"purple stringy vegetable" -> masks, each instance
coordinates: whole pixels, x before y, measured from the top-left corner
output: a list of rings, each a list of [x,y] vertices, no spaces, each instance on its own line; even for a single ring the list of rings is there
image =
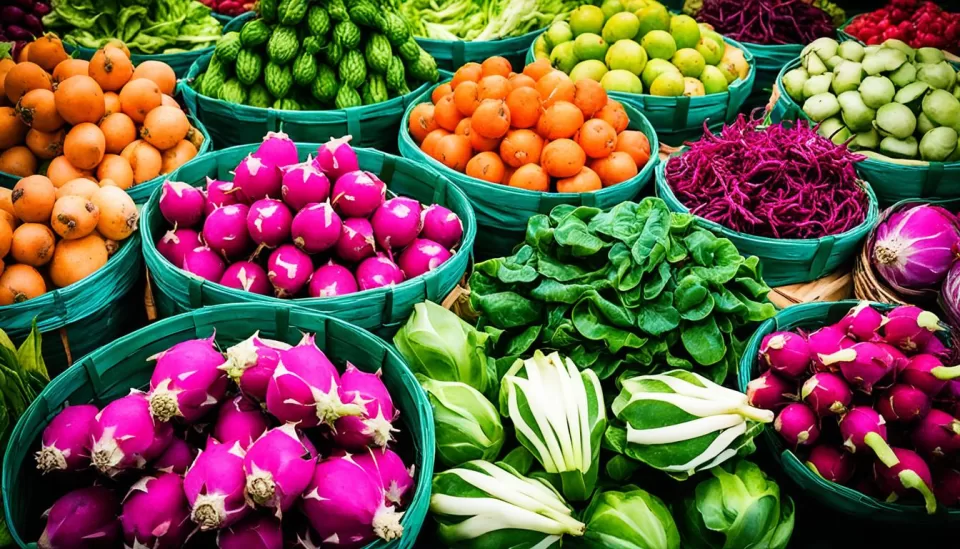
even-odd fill
[[[833,37],[835,30],[829,15],[820,9],[803,0],[779,0],[772,2],[764,0],[704,0],[701,9],[696,16],[698,21],[712,25],[717,32],[741,42],[769,45],[806,44],[820,37]]]
[[[844,233],[862,224],[866,218],[870,199],[858,180],[854,165],[864,158],[817,134],[816,130],[804,122],[788,125],[773,124],[762,130],[758,128],[762,122],[742,116],[716,134],[705,128],[705,135],[681,155],[671,158],[665,168],[666,179],[677,198],[693,214],[742,233],[780,239],[809,239]]]

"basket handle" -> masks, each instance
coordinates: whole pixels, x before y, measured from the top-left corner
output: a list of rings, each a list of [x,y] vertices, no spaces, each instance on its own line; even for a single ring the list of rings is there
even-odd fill
[[[926,198],[934,196],[937,196],[937,191],[943,176],[944,166],[942,162],[930,162],[924,178],[924,180],[921,192],[921,197]]]
[[[820,278],[833,251],[835,243],[835,236],[828,236],[820,238],[807,276],[814,278]]]

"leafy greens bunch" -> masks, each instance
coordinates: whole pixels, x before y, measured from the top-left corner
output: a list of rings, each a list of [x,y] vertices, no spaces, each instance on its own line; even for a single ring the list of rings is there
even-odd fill
[[[535,349],[556,350],[570,357],[579,368],[591,368],[603,380],[625,370],[649,373],[662,366],[696,371],[719,384],[735,369],[743,347],[741,329],[772,317],[776,310],[766,299],[769,288],[760,277],[757,257],[744,258],[732,243],[694,225],[691,215],[670,212],[661,199],[647,198],[638,203],[625,202],[607,211],[590,207],[556,206],[549,215],[537,215],[528,222],[525,244],[512,256],[478,263],[470,280],[472,307],[482,315],[478,327],[490,334],[495,346],[498,372],[501,376],[514,361]]]
[[[53,11],[42,19],[46,29],[58,31],[65,42],[97,50],[112,39],[120,39],[134,52],[148,54],[174,53],[205,48],[214,44],[221,34],[221,25],[211,14],[211,9],[196,0],[53,0]]]
[[[393,0],[395,5],[412,24],[414,36],[443,40],[487,41],[522,35],[548,26],[556,21],[566,19],[569,13],[588,1],[581,0]]]

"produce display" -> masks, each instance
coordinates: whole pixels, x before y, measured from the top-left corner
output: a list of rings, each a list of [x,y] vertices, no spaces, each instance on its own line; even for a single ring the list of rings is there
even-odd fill
[[[501,57],[492,57],[481,63],[469,63],[458,69],[451,81],[438,86],[431,95],[431,102],[420,103],[411,112],[406,124],[410,135],[424,153],[449,168],[486,182],[539,192],[575,193],[595,191],[633,179],[650,159],[650,141],[641,131],[628,130],[629,118],[621,103],[607,97],[606,91],[595,80],[583,79],[575,83],[565,73],[552,69],[545,60],[529,64],[519,73],[514,73],[509,61]]]
[[[338,296],[398,284],[434,270],[452,257],[463,236],[463,225],[457,215],[440,205],[424,205],[414,199],[400,196],[387,197],[387,186],[376,174],[361,170],[348,136],[321,145],[316,156],[300,163],[296,146],[284,133],[268,133],[255,153],[248,155],[235,167],[233,182],[208,179],[205,191],[184,182],[165,181],[157,206],[171,228],[156,243],[158,251],[171,263],[193,275],[243,291],[283,298]]]
[[[656,2],[648,2],[646,6],[631,12],[618,3],[605,11],[598,6],[584,5],[571,13],[569,20],[555,23],[533,44],[536,59],[549,59],[553,66],[569,75],[575,83],[583,79],[595,79],[608,91],[659,96],[699,96],[727,92],[729,84],[738,78],[745,80],[751,69],[741,50],[726,43],[720,34],[698,24],[692,17],[685,15],[671,15],[663,5]]]
[[[163,62],[146,60],[135,67],[124,44],[109,45],[97,51],[90,61],[69,58],[59,38],[49,33],[29,45],[26,62],[16,63],[9,59],[0,60],[0,74],[4,95],[0,103],[0,172],[22,177],[43,173],[57,190],[78,179],[126,189],[172,171],[195,157],[204,139],[203,133],[194,128],[173,96],[177,80],[172,68]]]
[[[17,59],[19,54],[29,42],[35,38],[43,35],[44,28],[41,19],[52,11],[50,1],[23,0],[1,0],[0,5],[0,43],[13,42],[11,53],[13,58]]]
[[[835,22],[830,13],[811,2],[803,0],[790,0],[775,2],[764,0],[703,0],[701,8],[693,16],[703,23],[710,25],[714,30],[739,42],[764,45],[805,44],[822,37],[831,37],[835,35]],[[827,2],[832,7],[838,10],[843,22],[843,11]]]
[[[839,322],[811,331],[777,331],[764,336],[757,359],[761,375],[747,386],[750,404],[778,413],[773,425],[783,442],[815,473],[832,482],[843,484],[888,502],[921,496],[928,513],[935,513],[938,503],[946,506],[957,505],[956,482],[949,482],[960,445],[960,421],[954,417],[960,397],[954,378],[960,378],[960,368],[943,365],[950,355],[940,338],[945,328],[934,313],[912,306],[895,307],[883,313],[865,301],[849,311]]]
[[[469,0],[442,0],[438,1],[418,0],[412,1],[392,0],[391,4],[406,17],[414,36],[440,40],[477,42],[496,40],[523,35],[546,27],[556,21],[566,19],[572,11],[581,5],[590,3],[586,0],[487,0],[480,2]]]
[[[249,2],[242,0],[198,0],[212,10],[215,13],[226,16],[234,17],[239,16],[248,11],[251,11],[254,7],[254,2]]]
[[[801,66],[784,73],[781,84],[791,99],[802,105],[803,114],[819,124],[818,131],[838,143],[848,142],[850,148],[880,159],[919,159],[925,161],[948,162],[960,160],[958,133],[960,129],[960,86],[956,68],[945,60],[943,50],[925,47],[916,50],[896,39],[885,40],[882,45],[864,47],[852,40],[841,44],[830,38],[821,38],[806,46],[801,55]]]
[[[4,331],[0,329],[0,371],[7,382],[0,389],[0,436],[4,440],[8,440],[11,432],[22,414],[49,382],[49,375],[41,351],[42,338],[34,321],[30,333],[20,347],[16,347]],[[7,546],[13,543],[4,519],[0,518],[0,546]],[[5,445],[0,451],[0,458],[2,458],[6,448]]]
[[[607,211],[588,207],[558,206],[549,214],[530,218],[525,244],[512,256],[478,263],[470,279],[471,305],[481,315],[480,328],[495,333],[499,372],[537,346],[566,353],[580,369],[592,368],[602,380],[612,378],[622,371],[650,373],[665,366],[694,371],[719,384],[735,369],[745,338],[756,323],[772,317],[776,311],[766,298],[769,289],[759,277],[757,257],[743,258],[731,242],[694,225],[692,215],[669,212],[663,200],[648,197],[639,203],[625,202]]]
[[[136,390],[101,407],[76,402],[60,411],[44,429],[35,464],[43,473],[75,476],[80,487],[59,494],[46,516],[46,525],[37,545],[44,548],[76,547],[76,540],[97,538],[97,547],[181,547],[189,537],[198,546],[228,548],[278,548],[301,539],[302,547],[317,547],[321,540],[338,539],[347,546],[360,547],[379,539],[390,541],[403,536],[402,515],[414,491],[412,468],[392,448],[404,436],[392,398],[379,372],[367,373],[349,363],[339,370],[317,346],[311,333],[294,346],[255,335],[220,354],[213,337],[183,341],[151,358],[156,361],[147,391]],[[92,482],[81,475],[91,469],[102,475]]]
[[[821,136],[805,122],[763,126],[763,120],[752,120],[741,115],[735,123],[725,126],[718,135],[706,130],[702,139],[689,145],[688,149],[667,162],[665,170],[667,181],[676,197],[694,214],[739,232],[772,238],[809,239],[844,233],[864,223],[870,199],[855,171],[855,164],[861,157]]]
[[[306,0],[269,0],[257,4],[258,17],[248,20],[239,32],[229,32],[219,40],[210,64],[192,84],[199,94],[232,103],[284,110],[314,110],[343,109],[379,103],[407,94],[424,82],[434,82],[440,77],[435,60],[415,42],[402,15],[372,0],[356,0],[309,4]]]
[[[102,3],[95,0],[52,0],[53,11],[43,18],[43,24],[48,30],[57,31],[68,44],[93,49],[99,49],[116,40],[122,41],[136,54],[169,54],[202,49],[212,46],[221,35],[221,25],[211,14],[210,8],[195,0],[144,0]]]
[[[960,55],[960,13],[944,11],[936,2],[913,0],[891,0],[886,6],[871,12],[856,16],[842,31],[869,45],[877,45],[888,39],[895,39],[903,41],[915,48],[929,47],[942,49]]]

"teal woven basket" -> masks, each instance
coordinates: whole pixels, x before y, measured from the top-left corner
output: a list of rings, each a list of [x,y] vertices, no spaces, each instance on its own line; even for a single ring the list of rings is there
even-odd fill
[[[399,147],[402,156],[418,164],[428,167],[454,182],[466,195],[475,211],[478,226],[482,232],[473,249],[478,260],[509,255],[515,246],[523,242],[528,220],[534,215],[548,213],[557,205],[564,204],[592,206],[600,208],[609,208],[622,202],[634,199],[650,181],[659,158],[656,152],[659,148],[657,134],[646,117],[629,104],[623,104],[630,119],[629,129],[641,131],[648,137],[652,153],[650,159],[637,176],[622,183],[593,192],[581,193],[549,193],[526,190],[482,181],[451,169],[424,153],[410,136],[406,123],[412,110],[418,103],[429,102],[434,86],[427,90],[408,107],[399,135]]]
[[[707,219],[695,217],[698,224],[732,241],[744,256],[755,255],[760,259],[764,281],[771,286],[778,286],[812,281],[827,275],[849,263],[860,250],[860,245],[876,223],[879,215],[876,197],[869,183],[861,182],[869,197],[869,208],[864,222],[845,233],[810,240],[790,239],[778,239],[751,235],[735,231]],[[672,211],[687,213],[689,209],[679,201],[666,179],[665,171],[667,162],[661,162],[656,171],[656,195],[663,199]]]
[[[389,543],[380,541],[367,545],[365,549],[405,549],[413,547],[427,514],[434,466],[435,437],[431,407],[415,378],[398,353],[384,341],[350,324],[297,307],[278,307],[267,304],[236,304],[212,307],[160,321],[106,345],[79,360],[73,367],[50,383],[21,417],[11,433],[3,463],[3,504],[8,529],[18,547],[34,549],[43,526],[41,515],[52,503],[54,494],[64,493],[72,479],[64,475],[41,476],[36,469],[33,456],[44,428],[65,404],[91,403],[100,406],[128,394],[131,388],[143,389],[148,385],[154,363],[147,358],[182,341],[214,335],[220,348],[226,348],[245,339],[258,330],[261,336],[296,344],[304,333],[316,333],[316,343],[341,370],[348,361],[366,372],[382,370],[384,381],[400,414],[397,452],[414,468],[416,487],[411,501],[402,518],[403,536]],[[88,486],[91,477],[80,477],[75,481]]]
[[[542,29],[519,36],[489,41],[450,41],[416,37],[416,42],[426,51],[434,57],[440,69],[455,71],[467,62],[476,62],[480,63],[492,56],[501,56],[509,60],[516,72],[521,72],[527,52],[531,48],[534,40],[547,29]]]
[[[126,190],[136,204],[141,204],[145,203],[153,192],[160,187],[161,183],[167,179],[168,174],[163,174],[155,178],[133,186]],[[204,138],[196,156],[184,165],[189,165],[194,162],[213,149],[213,145],[210,134],[201,121],[191,114],[187,114],[192,125],[201,132]],[[20,177],[0,171],[0,186],[8,188],[13,188],[20,179]],[[44,167],[39,173],[45,174],[46,170]]]
[[[881,207],[886,207],[902,200],[913,198],[938,199],[960,198],[960,162],[927,162],[908,160],[883,160],[877,157],[870,157],[857,164],[857,172],[864,179],[869,181],[875,192]],[[793,120],[799,118],[810,120],[798,104],[787,94],[783,84],[783,74],[801,65],[798,58],[783,68],[777,78],[778,98],[770,113],[772,121]]]
[[[746,79],[737,79],[729,85],[729,92],[692,97],[663,97],[644,94],[631,94],[611,91],[610,96],[625,104],[631,105],[646,116],[657,133],[661,141],[668,145],[680,147],[685,141],[698,139],[703,133],[704,122],[712,130],[734,120],[753,90],[757,72],[756,64],[752,53],[741,44],[724,36],[726,42],[743,51],[745,60],[751,68]],[[534,47],[532,43],[527,54],[527,64],[535,60]]]
[[[852,488],[827,481],[807,468],[797,455],[783,445],[782,441],[770,423],[759,438],[760,442],[782,468],[784,474],[804,493],[826,509],[856,518],[879,523],[890,523],[955,527],[960,521],[960,508],[947,508],[940,505],[936,514],[928,516],[922,504],[910,503],[887,503],[864,494]],[[748,382],[760,374],[757,364],[757,358],[763,337],[772,332],[800,328],[811,330],[839,321],[858,301],[849,300],[829,303],[820,302],[795,305],[784,309],[773,318],[764,322],[751,337],[741,358],[738,374],[738,387],[745,393]],[[889,310],[892,306],[881,304],[873,304],[881,311]],[[946,332],[938,332],[945,344],[950,343]]]
[[[137,328],[142,320],[144,310],[142,296],[131,292],[141,278],[142,269],[140,235],[136,232],[126,240],[102,268],[76,283],[64,288],[54,289],[39,297],[16,304],[0,307],[0,326],[18,345],[29,335],[33,319],[37,318],[38,328],[43,335],[43,356],[52,375],[64,371],[72,361]]]
[[[756,69],[756,76],[752,92],[749,99],[750,105],[766,105],[782,68],[800,56],[803,46],[798,44],[782,45],[771,45],[757,44],[742,42],[744,48],[753,55]]]
[[[426,204],[438,203],[449,208],[460,217],[464,230],[463,240],[454,256],[435,270],[392,287],[379,288],[337,297],[284,300],[229,288],[194,276],[176,267],[160,255],[154,244],[167,226],[159,211],[158,204],[161,189],[157,189],[141,212],[140,231],[143,238],[143,255],[153,283],[154,295],[159,315],[164,317],[212,305],[241,302],[265,303],[275,307],[298,306],[333,316],[374,332],[384,337],[391,337],[408,318],[415,304],[427,300],[441,302],[459,283],[469,264],[476,234],[476,220],[467,197],[445,177],[430,171],[411,161],[373,150],[357,149],[361,169],[378,174],[387,184],[388,191],[417,199]],[[206,177],[232,181],[232,171],[242,158],[256,149],[256,145],[246,145],[214,152],[192,165],[180,169],[169,178],[199,187],[204,186]],[[302,144],[298,147],[301,159],[317,151],[318,144]]]

